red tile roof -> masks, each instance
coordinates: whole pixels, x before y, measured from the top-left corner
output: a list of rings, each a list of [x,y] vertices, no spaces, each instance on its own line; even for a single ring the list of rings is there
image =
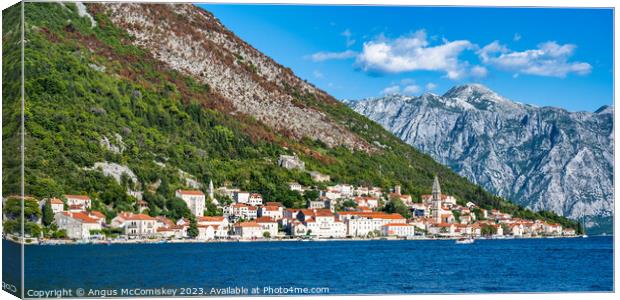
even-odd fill
[[[82,222],[83,223],[98,223],[98,221],[97,220],[90,217],[85,213],[83,212],[74,212],[76,213],[68,212],[63,212],[64,215],[71,217]]]
[[[264,209],[267,211],[279,211],[280,206],[276,206],[266,205],[268,206],[263,206],[263,210]]]
[[[91,201],[91,199],[86,195],[63,195],[68,199],[77,199],[87,201]]]
[[[63,204],[65,203],[61,200],[57,198],[52,198],[50,201],[51,204]]]
[[[333,216],[333,213],[328,209],[319,209],[321,210],[317,210],[314,214],[316,216],[322,216],[320,217],[327,216]]]
[[[301,209],[298,211],[302,213],[306,216],[310,216],[314,215],[314,211],[310,209]]]
[[[94,210],[90,212],[90,214],[96,217],[101,219],[105,219],[107,217],[104,214],[99,211]]]
[[[193,195],[204,196],[204,193],[202,191],[198,190],[179,190],[175,191],[182,195]]]
[[[405,219],[404,217],[399,214],[395,213],[390,214],[383,212],[365,212],[351,211],[349,212],[338,212],[339,215],[352,215],[369,218],[378,219]]]
[[[155,221],[156,219],[150,216],[143,214],[133,214],[127,219],[130,220],[140,220]]]
[[[391,224],[382,225],[385,227],[409,227],[413,225],[402,223],[389,223]]]
[[[222,222],[225,218],[226,217],[220,216],[204,216],[198,218],[198,222]]]
[[[255,220],[258,223],[275,223],[277,222],[273,220],[273,219],[269,217],[263,216],[264,217],[260,217]]]
[[[251,227],[260,227],[260,225],[258,225],[258,223],[250,221],[246,221],[248,222],[243,222],[235,224],[235,227],[242,227],[246,228]]]
[[[139,220],[156,221],[157,219],[147,215],[143,214],[136,214],[128,212],[121,212],[118,216],[125,220]]]

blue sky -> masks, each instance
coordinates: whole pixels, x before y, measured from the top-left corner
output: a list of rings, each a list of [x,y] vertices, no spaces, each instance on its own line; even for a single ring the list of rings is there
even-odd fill
[[[613,103],[613,12],[609,9],[553,9],[507,8],[339,6],[251,5],[232,5],[210,4],[200,6],[213,13],[224,25],[253,46],[309,81],[340,99],[356,99],[380,96],[387,93],[418,95],[427,91],[442,94],[455,84],[480,83],[513,100],[541,106],[557,106],[573,111],[583,110],[590,111]]]

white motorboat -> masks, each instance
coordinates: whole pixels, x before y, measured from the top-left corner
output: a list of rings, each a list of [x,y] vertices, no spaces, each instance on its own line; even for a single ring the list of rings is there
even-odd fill
[[[472,238],[460,238],[455,241],[457,245],[458,244],[470,244],[474,243],[474,239]]]

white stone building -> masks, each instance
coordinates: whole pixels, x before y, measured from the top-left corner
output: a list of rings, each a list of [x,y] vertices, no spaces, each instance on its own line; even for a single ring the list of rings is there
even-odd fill
[[[406,219],[399,214],[389,214],[381,212],[338,212],[338,218],[346,224],[347,232],[347,236],[360,237],[367,237],[370,233],[381,232],[383,226],[389,224],[406,224]]]
[[[299,236],[306,235],[322,238],[341,238],[346,236],[346,228],[345,224],[337,219],[331,211],[327,209],[313,210],[303,209],[297,214],[298,222],[292,222],[290,230],[293,235]]]
[[[242,191],[238,191],[233,193],[234,197],[233,198],[236,203],[240,203],[247,204],[249,203],[250,193],[248,192]]]
[[[300,184],[296,182],[292,182],[290,183],[289,184],[289,189],[293,191],[303,192],[304,190],[301,184]]]
[[[255,206],[262,205],[263,203],[263,199],[261,194],[255,193],[253,193],[249,196],[247,204]]]
[[[258,208],[258,217],[266,217],[270,218],[275,221],[276,221],[283,218],[283,215],[284,209],[282,206],[270,205],[266,205]]]
[[[91,238],[91,230],[101,230],[101,224],[96,220],[92,218],[87,214],[83,212],[59,212],[55,214],[55,222],[59,229],[66,231],[68,238],[82,240]]]
[[[227,216],[231,216],[235,218],[242,218],[246,220],[255,219],[258,215],[258,211],[257,207],[242,203],[236,203],[224,208],[224,214]]]
[[[262,238],[264,230],[257,222],[252,221],[250,222],[244,222],[238,223],[234,225],[234,231],[235,235],[242,239],[255,239]]]
[[[64,210],[64,202],[61,200],[57,198],[52,198],[50,201],[51,207],[54,214],[65,211]]]
[[[175,196],[185,201],[192,214],[197,217],[201,217],[204,216],[205,205],[206,197],[202,191],[198,190],[178,190],[175,192]]]
[[[67,200],[67,204],[70,210],[74,212],[84,211],[91,208],[92,201],[89,196],[85,195],[64,195],[65,199]]]
[[[152,237],[156,235],[158,226],[157,223],[157,219],[144,214],[136,214],[128,212],[122,212],[115,217],[112,221],[112,226],[115,227],[122,228],[125,234],[129,237],[142,237],[140,238]]]
[[[384,225],[381,227],[381,231],[382,235],[386,236],[407,237],[411,237],[415,236],[415,226],[409,224],[397,223],[391,223]]]
[[[199,234],[196,238],[202,240],[224,239],[228,236],[228,232],[229,224],[228,219],[222,216],[206,216],[198,218],[197,222],[197,226],[199,230]]]
[[[264,235],[264,232],[268,232],[270,237],[272,238],[277,236],[278,234],[278,223],[273,219],[269,217],[261,217],[256,219],[256,223],[262,228]]]

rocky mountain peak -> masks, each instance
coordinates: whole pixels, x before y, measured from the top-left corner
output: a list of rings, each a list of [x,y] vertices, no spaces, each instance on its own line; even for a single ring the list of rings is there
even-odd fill
[[[487,87],[481,84],[467,84],[455,86],[448,90],[443,96],[449,98],[466,98],[486,96],[498,96],[496,93]]]
[[[602,106],[593,113],[600,114],[613,114],[614,112],[614,107],[609,105],[604,105]]]
[[[479,84],[470,84],[453,87],[442,96],[415,97],[410,101],[394,101],[392,96],[347,103],[356,111],[375,121],[411,145],[417,148],[471,180],[498,194],[535,210],[550,210],[571,218],[587,217],[589,227],[596,227],[598,232],[609,231],[613,207],[613,106],[604,106],[593,112],[570,112],[564,109],[552,107],[538,107],[514,102]]]
[[[442,97],[445,98],[457,99],[465,101],[473,104],[485,102],[490,103],[511,103],[510,101],[504,98],[498,94],[487,87],[481,84],[468,84],[464,85],[456,86],[446,92]]]

